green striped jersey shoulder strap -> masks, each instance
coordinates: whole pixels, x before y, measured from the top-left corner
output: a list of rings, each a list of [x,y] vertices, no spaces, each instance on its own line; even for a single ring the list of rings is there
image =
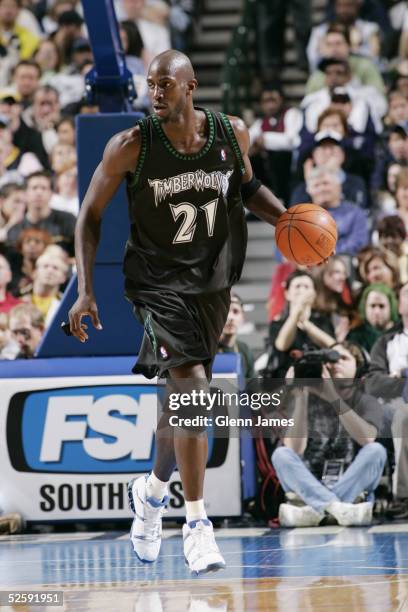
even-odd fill
[[[230,143],[238,162],[240,170],[243,175],[245,172],[245,166],[241,150],[239,145],[233,128],[229,119],[227,115],[223,113],[219,113],[220,118],[226,129]]]
[[[141,138],[141,143],[139,156],[135,171],[129,183],[129,188],[134,188],[137,186],[143,167],[146,158],[147,152],[147,131],[146,118],[137,120],[135,127],[139,125]]]

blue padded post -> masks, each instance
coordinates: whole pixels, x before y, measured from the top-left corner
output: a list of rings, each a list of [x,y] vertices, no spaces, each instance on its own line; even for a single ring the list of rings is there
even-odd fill
[[[81,0],[87,25],[88,33],[94,57],[94,67],[86,76],[86,88],[88,101],[98,104],[101,112],[120,112],[132,110],[131,103],[137,97],[131,72],[127,68],[119,34],[118,24],[112,0]]]
[[[66,337],[59,328],[63,320],[67,321],[67,314],[76,298],[76,276],[72,279],[64,295],[61,305],[45,335],[38,351],[38,357],[88,356],[93,355],[137,355],[140,346],[142,335],[142,328],[133,317],[131,305],[124,299],[122,264],[125,245],[129,231],[127,204],[125,189],[123,183],[107,208],[103,219],[101,239],[97,254],[94,277],[95,293],[104,330],[100,331],[93,330],[89,320],[90,339],[84,345],[71,337]],[[79,187],[80,200],[82,201],[94,171],[100,161],[107,142],[115,133],[132,127],[141,115],[136,113],[116,114],[83,115],[77,116],[77,136]]]

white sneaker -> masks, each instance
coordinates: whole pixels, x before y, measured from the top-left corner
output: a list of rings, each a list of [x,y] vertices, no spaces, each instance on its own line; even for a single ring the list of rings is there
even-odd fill
[[[344,526],[359,526],[370,525],[372,521],[373,507],[373,502],[367,502],[355,504],[337,501],[333,501],[326,507],[326,511],[336,519],[339,525]]]
[[[279,507],[279,522],[282,527],[310,527],[319,525],[325,514],[320,514],[311,507],[307,505],[301,506],[301,507],[290,504],[282,503]]]
[[[146,486],[147,476],[142,476],[129,482],[128,487],[128,494],[129,506],[135,516],[131,527],[130,538],[135,552],[140,561],[150,563],[155,562],[160,552],[162,529],[162,516],[166,511],[165,507],[169,501],[169,497],[165,496],[161,502],[152,497],[146,498]]]
[[[192,572],[198,574],[224,569],[226,565],[224,560],[215,541],[212,522],[206,519],[192,521],[183,525],[183,535],[185,560]]]

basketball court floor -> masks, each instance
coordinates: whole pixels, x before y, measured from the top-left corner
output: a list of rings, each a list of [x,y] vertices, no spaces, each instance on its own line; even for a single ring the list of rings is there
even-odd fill
[[[225,571],[192,578],[184,564],[180,529],[165,529],[161,554],[157,563],[151,566],[140,564],[133,553],[127,532],[86,532],[59,534],[10,536],[0,538],[0,590],[64,590],[64,607],[1,607],[0,610],[53,610],[143,612],[176,612],[277,611],[281,612],[332,611],[408,612],[408,524],[389,524],[365,528],[324,527],[320,528],[284,530],[246,529],[217,529],[217,538],[228,565]]]

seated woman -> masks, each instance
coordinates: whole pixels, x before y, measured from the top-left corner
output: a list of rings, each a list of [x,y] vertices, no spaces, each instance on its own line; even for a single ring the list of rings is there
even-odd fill
[[[320,267],[317,271],[316,285],[317,289],[317,293],[315,307],[318,312],[328,317],[334,330],[334,334],[337,341],[342,342],[348,333],[353,312],[351,291],[348,282],[347,268],[343,259],[339,256],[334,256],[329,259],[326,265]]]
[[[364,285],[368,285],[374,283],[382,283],[395,290],[400,282],[398,259],[391,251],[385,251],[375,247],[370,247],[364,250],[358,255],[359,263],[359,271],[361,279]]]
[[[304,271],[296,270],[286,279],[285,288],[286,307],[281,317],[271,322],[269,328],[269,357],[265,373],[266,377],[280,378],[284,377],[288,369],[301,354],[305,351],[313,349],[332,346],[335,342],[332,326],[328,317],[312,309],[316,298],[316,290],[314,280],[310,274]]]
[[[392,327],[399,320],[397,300],[393,290],[385,284],[375,283],[367,286],[364,290],[360,299],[359,306],[359,311],[360,323],[348,333],[347,340],[356,344],[363,348],[370,354],[373,345],[381,334]]]

